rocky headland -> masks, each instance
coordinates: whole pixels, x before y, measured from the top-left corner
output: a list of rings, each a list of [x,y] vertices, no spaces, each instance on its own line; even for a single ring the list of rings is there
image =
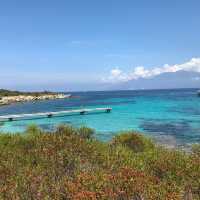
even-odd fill
[[[58,93],[50,92],[22,92],[16,91],[2,90],[1,88],[0,93],[0,106],[3,105],[8,105],[13,103],[22,102],[34,101],[43,100],[47,100],[60,99],[69,98],[72,96],[69,94]]]

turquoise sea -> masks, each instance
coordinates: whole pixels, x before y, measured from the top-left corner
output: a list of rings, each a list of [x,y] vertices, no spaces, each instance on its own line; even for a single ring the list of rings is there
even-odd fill
[[[62,117],[47,118],[41,119],[17,121],[0,123],[0,131],[13,133],[18,132],[22,132],[28,124],[36,124],[42,128],[52,130],[59,124],[68,124],[79,127],[80,126],[87,126],[96,129],[97,132],[96,137],[102,140],[108,140],[120,131],[127,130],[136,130],[153,137],[159,142],[172,146],[187,146],[193,143],[200,143],[200,97],[197,96],[197,89],[180,89],[176,90],[156,90],[124,91],[113,91],[91,92],[80,92],[72,93],[76,98],[57,100],[22,103],[15,104],[0,107],[0,115],[30,113],[66,110],[83,108],[110,107],[113,109],[111,113],[101,113],[81,115],[75,114]]]

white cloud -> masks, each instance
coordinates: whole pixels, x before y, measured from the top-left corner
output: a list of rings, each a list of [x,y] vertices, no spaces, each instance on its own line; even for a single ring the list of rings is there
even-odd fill
[[[123,72],[117,68],[116,68],[111,70],[111,74],[113,77],[118,76]]]
[[[112,82],[127,81],[128,79],[127,74],[126,74],[119,69],[117,68],[115,68],[110,71],[110,75],[107,77],[102,79],[103,82]]]
[[[171,72],[171,73],[176,72],[181,70],[188,71],[196,72],[200,72],[200,58],[193,58],[187,62],[180,64],[171,65],[165,64],[164,66],[160,67],[146,68],[143,66],[138,66],[134,68],[130,71],[128,72],[124,72],[118,68],[115,68],[110,71],[110,75],[108,77],[104,78],[103,77],[103,81],[108,82],[123,82],[131,80],[142,78],[149,78],[162,74],[162,73]]]

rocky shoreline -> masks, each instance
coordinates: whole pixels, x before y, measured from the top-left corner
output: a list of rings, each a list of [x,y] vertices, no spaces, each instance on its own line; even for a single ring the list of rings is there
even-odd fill
[[[43,95],[25,95],[9,96],[4,96],[0,97],[0,106],[4,105],[8,105],[13,103],[24,102],[32,101],[45,100],[62,99],[66,98],[70,98],[71,96],[70,94],[64,95],[66,94],[45,94]]]

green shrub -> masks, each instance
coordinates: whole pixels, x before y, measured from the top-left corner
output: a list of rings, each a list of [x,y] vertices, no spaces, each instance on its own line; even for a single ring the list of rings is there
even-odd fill
[[[11,140],[12,135],[8,134],[0,134],[0,146],[8,146]]]
[[[198,144],[196,144],[192,146],[192,153],[195,154],[195,155],[200,157],[200,145]]]
[[[10,200],[21,199],[34,199],[41,200],[45,199],[100,200],[105,200],[109,199],[114,200],[124,199],[124,200],[141,198],[151,200],[159,199],[170,200],[182,200],[186,188],[189,187],[193,193],[194,200],[200,199],[199,191],[200,185],[200,163],[199,148],[195,147],[191,153],[185,153],[174,150],[170,150],[156,145],[149,139],[137,133],[133,133],[127,132],[117,136],[109,143],[91,139],[94,131],[85,127],[79,128],[74,128],[70,126],[59,126],[55,131],[49,132],[42,131],[37,126],[27,127],[26,134],[0,134],[0,199]]]
[[[30,136],[35,136],[40,134],[41,133],[41,129],[36,125],[34,124],[30,124],[25,131],[25,133],[26,133]]]
[[[57,127],[55,132],[57,133],[55,134],[59,134],[64,135],[62,134],[66,135],[71,136],[69,135],[77,134],[77,130],[71,126],[62,124]]]
[[[154,144],[153,143],[150,139],[146,138],[143,136],[137,133],[133,132],[123,132],[125,133],[121,133],[121,134],[114,137],[112,143],[115,144],[121,144],[128,147],[134,151],[135,152],[141,152],[146,151],[150,149],[154,148]]]
[[[78,129],[78,133],[82,138],[87,139],[91,139],[94,134],[94,130],[90,128],[86,127],[82,127]]]

